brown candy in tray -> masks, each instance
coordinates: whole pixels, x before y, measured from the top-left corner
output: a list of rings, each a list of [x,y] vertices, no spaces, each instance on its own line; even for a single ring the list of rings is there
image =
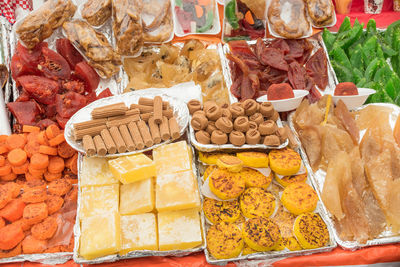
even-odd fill
[[[155,43],[167,41],[171,36],[173,29],[173,25],[171,8],[171,4],[170,0],[144,0],[143,3],[142,17],[143,31],[143,38],[144,42],[155,42]]]
[[[100,76],[109,78],[119,71],[121,63],[120,56],[115,53],[111,45],[103,34],[94,30],[88,23],[82,20],[74,20],[63,23],[63,27],[68,39],[85,55],[88,60],[89,65],[90,65],[100,72]]]
[[[307,0],[305,1],[308,14],[313,24],[314,25],[318,27],[322,27],[330,25],[333,23],[335,14],[334,11],[334,6],[331,0]]]
[[[113,32],[116,42],[116,50],[118,54],[125,56],[135,56],[136,53],[139,52],[143,45],[143,34],[141,18],[141,12],[143,4],[141,0],[113,0]]]
[[[270,26],[275,33],[285,38],[290,38],[292,39],[304,37],[309,35],[311,28],[310,24],[306,17],[305,5],[303,0],[271,0],[267,13]]]
[[[100,26],[104,24],[111,16],[111,0],[88,0],[83,6],[81,12],[82,17],[90,24],[93,26]]]
[[[52,35],[53,31],[59,27],[67,20],[71,18],[75,13],[76,7],[71,0],[49,0],[43,4],[40,8],[29,14],[16,28],[16,32],[27,48],[31,49],[35,47],[36,45]]]

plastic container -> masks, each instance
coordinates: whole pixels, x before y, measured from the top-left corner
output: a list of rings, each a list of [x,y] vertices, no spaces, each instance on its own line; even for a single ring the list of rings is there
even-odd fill
[[[364,12],[368,14],[380,14],[382,11],[383,4],[384,0],[364,0]]]
[[[332,26],[336,25],[337,20],[336,17],[335,8],[333,4],[332,0],[321,0],[316,2],[309,1],[305,1],[308,17],[311,22],[313,27],[318,28],[332,27]],[[321,15],[321,11],[323,12]]]
[[[369,96],[376,93],[377,92],[373,89],[367,88],[358,88],[358,95],[354,95],[336,96],[332,96],[332,98],[335,104],[341,99],[346,105],[349,110],[353,110],[361,106],[365,103]]]
[[[212,35],[220,33],[221,28],[219,20],[219,14],[215,0],[174,0],[174,32],[178,37],[182,37],[191,34],[210,34]]]
[[[294,96],[294,97],[289,99],[275,100],[268,100],[268,96],[266,95],[260,96],[262,97],[257,98],[257,102],[269,102],[273,105],[275,110],[279,112],[284,112],[294,110],[299,106],[304,97],[308,95],[310,91],[304,90],[293,90]]]
[[[174,30],[173,11],[172,4],[171,0],[143,0],[142,18],[143,34],[143,39],[144,43],[162,43],[169,42],[173,39],[174,35]]]
[[[82,18],[86,20],[89,24],[96,28],[100,27],[106,23],[111,16],[112,9],[111,6],[111,0],[87,0],[78,7],[78,11]]]
[[[252,5],[253,10],[261,10],[258,12],[259,17],[257,17],[253,11],[243,2],[239,0],[227,0],[224,7],[224,13],[222,41],[228,42],[234,40],[254,40],[258,38],[265,38],[265,28],[266,26],[265,15],[259,16],[265,13],[265,1],[255,1]],[[258,5],[258,8],[254,8]]]

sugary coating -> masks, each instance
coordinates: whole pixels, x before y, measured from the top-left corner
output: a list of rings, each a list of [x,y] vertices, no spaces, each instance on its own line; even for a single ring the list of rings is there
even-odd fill
[[[168,174],[189,170],[192,168],[192,156],[191,151],[186,142],[187,141],[179,141],[181,142],[172,143],[167,145],[161,146],[153,150],[153,158],[156,165],[157,175]]]
[[[80,179],[80,187],[91,186],[100,186],[104,185],[117,184],[118,180],[114,177],[110,170],[106,158],[88,157],[84,156],[83,159],[81,168]]]
[[[153,182],[153,178],[149,178],[147,179],[128,184],[122,184],[120,187],[120,203],[119,207],[121,215],[128,215],[139,214],[143,213],[150,212],[154,209],[155,202],[155,198]]]
[[[115,185],[99,186],[90,186],[82,188],[81,202],[79,213],[81,219],[109,212],[118,212],[119,200],[119,184],[113,184]]]

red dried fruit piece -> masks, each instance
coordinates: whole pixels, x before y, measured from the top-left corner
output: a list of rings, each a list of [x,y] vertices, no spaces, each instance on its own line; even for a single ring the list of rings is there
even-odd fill
[[[358,95],[358,91],[357,87],[354,83],[350,82],[342,82],[344,83],[339,83],[336,87],[334,93],[335,96],[339,96],[354,95]]]
[[[268,100],[277,100],[293,98],[294,96],[293,90],[291,86],[287,83],[284,83],[280,84],[273,84],[269,87],[267,92],[268,98]]]

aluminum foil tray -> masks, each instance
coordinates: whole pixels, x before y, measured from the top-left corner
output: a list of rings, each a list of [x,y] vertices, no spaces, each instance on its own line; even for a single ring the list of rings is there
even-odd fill
[[[357,250],[365,247],[377,245],[391,244],[400,242],[400,235],[394,236],[394,233],[389,230],[388,228],[383,231],[378,238],[368,240],[364,245],[356,241],[346,241],[341,239],[335,225],[334,217],[333,217],[323,204],[323,211],[328,215],[326,217],[329,224],[333,230],[333,235],[336,241],[343,249],[350,250]],[[322,170],[318,170],[314,172],[309,162],[308,157],[302,145],[299,152],[303,160],[305,166],[309,174],[309,176],[314,186],[319,197],[320,197],[325,179],[326,175],[326,172]],[[400,114],[400,107],[392,104],[386,103],[375,103],[371,104],[363,105],[354,111],[358,111],[370,105],[374,105],[392,108],[394,110],[389,118],[392,129],[394,126],[397,118]],[[288,122],[291,129],[295,135],[298,142],[300,143],[298,136],[298,134],[295,129],[293,121],[294,111],[288,116]]]
[[[329,222],[329,219],[321,200],[319,201],[316,208],[314,212],[319,214],[326,224],[330,235],[329,243],[327,246],[315,249],[302,250],[298,251],[290,251],[287,249],[280,251],[276,251],[260,252],[228,259],[215,259],[209,252],[207,248],[204,250],[207,262],[211,264],[218,265],[225,265],[232,261],[237,262],[237,261],[258,260],[263,260],[283,258],[298,256],[308,255],[317,253],[328,252],[334,249],[337,245],[335,241],[335,237],[334,230]],[[197,157],[198,181],[200,185],[202,182],[200,170],[204,165],[203,163],[199,161]],[[316,188],[313,182],[310,178],[310,173],[308,175],[307,183],[311,185],[315,190]],[[206,218],[206,229],[210,228],[210,223]],[[302,157],[303,163],[305,159]],[[273,179],[272,183],[275,183]]]
[[[323,42],[321,34],[316,34],[306,39],[312,43],[314,47],[311,56],[320,48],[323,47],[327,60],[328,84],[326,88],[320,88],[316,87],[322,95],[327,94],[333,94],[335,88],[338,83],[335,73],[331,65],[328,54],[327,50]],[[220,55],[222,67],[226,85],[229,91],[229,95],[231,103],[238,102],[237,98],[230,92],[230,88],[233,82],[231,74],[231,70],[229,66],[229,61],[226,56],[226,54],[230,53],[230,48],[228,44],[225,44],[220,51]],[[256,43],[256,39],[251,41],[247,41],[248,45],[253,45]],[[268,42],[274,40],[274,38],[267,38],[263,40]]]
[[[75,239],[73,258],[76,263],[81,264],[96,264],[108,262],[113,262],[121,260],[154,256],[170,256],[181,257],[186,256],[190,254],[202,251],[205,249],[205,219],[204,215],[201,210],[200,216],[203,240],[203,244],[200,246],[195,248],[183,250],[157,251],[148,250],[136,251],[129,252],[127,255],[121,256],[117,254],[105,256],[91,260],[87,260],[83,258],[79,255],[79,251],[81,231],[80,224],[79,212],[77,212],[76,220],[74,228],[74,241]],[[81,173],[82,164],[83,160],[83,154],[79,152],[78,163],[78,180]],[[193,172],[195,176],[198,180],[198,185],[202,184],[197,175],[197,170],[195,162],[193,160],[192,166]],[[77,211],[79,211],[80,207],[81,192],[80,187],[80,181],[79,183],[78,194]],[[201,193],[200,195],[201,201],[203,201]],[[192,152],[194,156],[194,151],[192,148]],[[199,192],[200,192],[200,186],[198,188]]]
[[[143,89],[145,90],[135,91],[121,95],[117,95],[97,100],[81,109],[70,118],[66,124],[64,134],[66,140],[70,146],[81,153],[85,153],[81,140],[78,142],[74,140],[73,129],[73,124],[76,123],[91,120],[91,112],[94,108],[116,103],[123,102],[129,107],[132,103],[138,103],[140,97],[148,97],[153,98],[158,95],[162,97],[164,100],[169,102],[172,107],[178,123],[180,127],[180,134],[182,135],[186,130],[189,119],[189,113],[186,104],[176,98],[163,94],[157,89]],[[173,140],[171,139],[155,145],[151,147],[124,153],[112,154],[108,154],[104,157],[116,157],[135,154],[150,150],[165,144],[169,143]]]

